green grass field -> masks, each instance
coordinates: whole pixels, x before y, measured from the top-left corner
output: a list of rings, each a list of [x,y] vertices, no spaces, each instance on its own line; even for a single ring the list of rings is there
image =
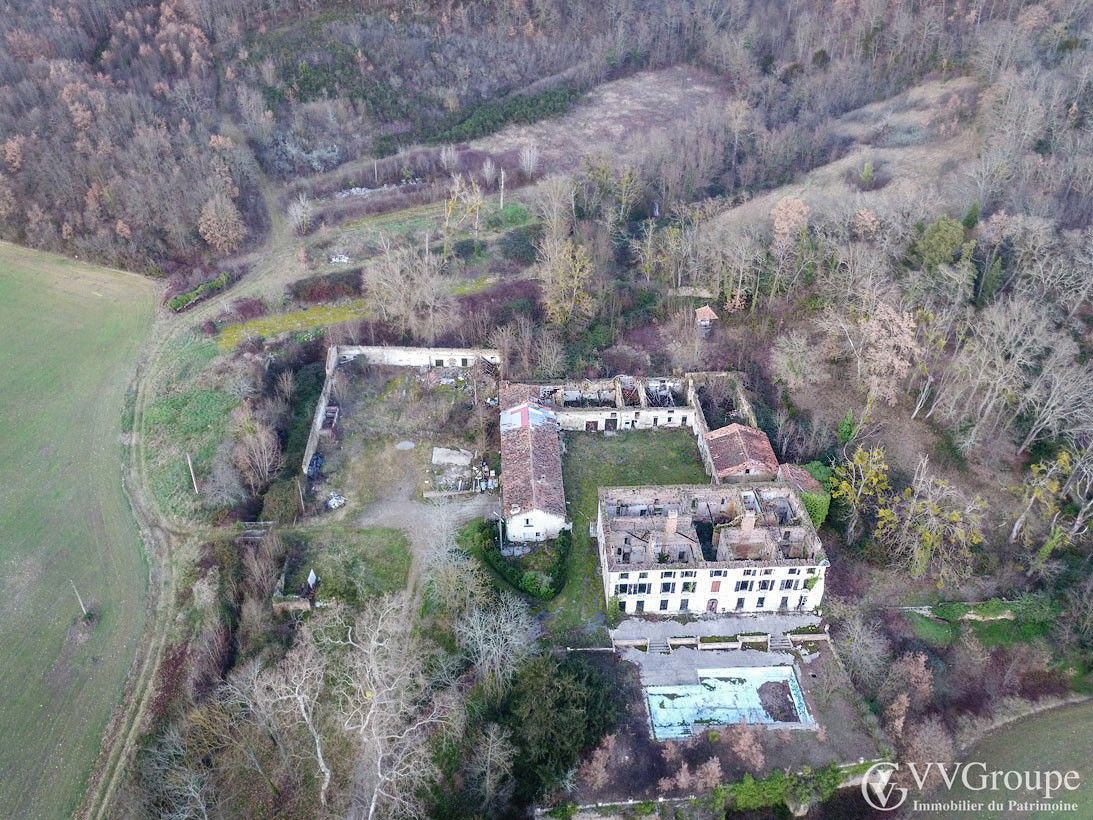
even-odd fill
[[[689,429],[624,432],[612,437],[588,433],[566,434],[563,460],[563,476],[566,496],[573,525],[573,543],[566,586],[547,606],[553,617],[551,626],[555,634],[570,633],[592,625],[602,625],[604,621],[603,591],[596,552],[588,535],[588,524],[597,518],[597,492],[600,487],[654,484],[707,484],[710,480],[704,471],[697,446]]]
[[[78,804],[112,712],[118,701],[144,625],[147,570],[135,521],[122,488],[122,422],[126,392],[140,348],[151,328],[156,290],[146,279],[0,243],[0,578],[0,693],[0,816],[58,818],[70,815]],[[70,581],[101,615],[92,630],[77,624],[80,612]]]
[[[231,414],[241,399],[223,389],[223,378],[217,375],[213,366],[220,352],[213,340],[192,336],[172,340],[163,356],[165,377],[157,385],[157,395],[145,412],[143,433],[147,447],[148,480],[161,512],[176,519],[198,518],[207,512],[203,500],[194,496],[186,456],[191,456],[195,473],[201,482],[209,473],[218,447],[226,435],[231,423]]]
[[[945,621],[937,620],[912,612],[904,612],[903,616],[919,639],[932,646],[939,647],[948,647],[953,641],[955,635],[959,633],[959,627]]]
[[[1082,784],[1077,791],[1059,793],[1051,798],[1077,804],[1077,811],[1041,811],[1021,812],[1009,810],[1009,801],[1037,801],[1037,796],[1026,791],[1008,792],[973,791],[958,785],[951,791],[940,790],[930,800],[967,800],[977,802],[1001,801],[1006,807],[999,811],[986,810],[973,814],[979,820],[992,820],[996,818],[1020,818],[1028,820],[1062,817],[1093,817],[1093,787],[1089,762],[1093,752],[1093,700],[1078,704],[1062,707],[1020,719],[988,735],[961,757],[966,761],[985,762],[987,771],[1079,771]],[[931,817],[940,816],[933,814],[918,814]],[[978,775],[980,771],[977,767],[973,772]]]

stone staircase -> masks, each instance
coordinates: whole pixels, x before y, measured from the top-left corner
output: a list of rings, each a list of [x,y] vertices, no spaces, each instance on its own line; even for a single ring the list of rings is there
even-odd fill
[[[793,645],[789,638],[782,634],[769,636],[768,650],[772,652],[793,652]]]
[[[653,653],[666,654],[671,654],[671,648],[666,639],[657,639],[653,638],[648,641],[648,651],[651,655]]]

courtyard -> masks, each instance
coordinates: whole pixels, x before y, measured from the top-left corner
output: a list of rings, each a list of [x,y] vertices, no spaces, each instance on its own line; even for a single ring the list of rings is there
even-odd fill
[[[589,531],[596,518],[598,489],[602,487],[653,484],[705,484],[709,482],[694,438],[689,429],[660,429],[644,431],[630,431],[609,435],[598,433],[566,433],[563,439],[563,476],[568,512],[573,525],[567,581],[560,593],[546,605],[553,634],[570,645],[607,645],[607,622],[597,556]]]

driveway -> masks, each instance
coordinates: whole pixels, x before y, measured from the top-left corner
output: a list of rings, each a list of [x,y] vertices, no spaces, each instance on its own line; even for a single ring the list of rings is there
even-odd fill
[[[500,509],[500,501],[495,493],[485,493],[463,496],[452,499],[420,501],[416,497],[415,483],[411,475],[407,480],[390,487],[387,495],[366,506],[356,520],[357,525],[363,528],[376,527],[391,527],[405,532],[411,544],[412,558],[407,587],[415,600],[420,596],[420,587],[418,582],[431,554],[436,550],[444,547],[463,524],[476,518],[489,517],[495,519]]]

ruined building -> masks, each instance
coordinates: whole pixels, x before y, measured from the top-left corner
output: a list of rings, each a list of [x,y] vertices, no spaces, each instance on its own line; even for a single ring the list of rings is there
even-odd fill
[[[601,488],[596,529],[605,600],[616,598],[623,612],[672,615],[689,612],[778,612],[815,610],[822,601],[827,560],[821,542],[796,491],[786,483],[753,483],[748,484]]]

